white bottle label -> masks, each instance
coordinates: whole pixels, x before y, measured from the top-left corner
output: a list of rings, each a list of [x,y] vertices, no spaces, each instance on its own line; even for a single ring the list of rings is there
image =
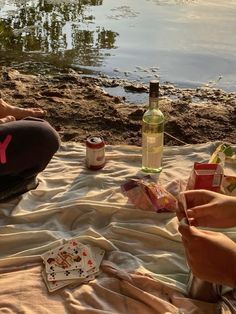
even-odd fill
[[[104,164],[105,162],[105,151],[104,147],[97,149],[87,147],[86,150],[86,162],[88,167],[91,166],[99,166]]]
[[[162,133],[154,133],[156,134],[148,133],[143,133],[142,136],[142,167],[157,169],[161,167],[162,162],[163,146],[164,138],[164,134]]]

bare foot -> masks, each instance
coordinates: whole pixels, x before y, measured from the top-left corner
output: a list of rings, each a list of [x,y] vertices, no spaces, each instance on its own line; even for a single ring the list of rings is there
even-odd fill
[[[16,120],[14,116],[7,116],[3,118],[0,118],[0,124],[3,124],[8,122],[15,121]]]
[[[29,116],[34,117],[42,117],[45,115],[45,111],[39,108],[21,108],[12,106],[5,102],[4,100],[0,99],[0,119],[8,116],[12,116],[15,117],[16,120],[19,120]]]

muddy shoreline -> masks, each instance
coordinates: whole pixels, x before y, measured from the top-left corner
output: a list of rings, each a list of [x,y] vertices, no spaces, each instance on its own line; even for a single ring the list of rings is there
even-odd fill
[[[118,144],[141,145],[141,118],[145,109],[145,105],[127,104],[124,97],[109,95],[103,88],[120,86],[126,90],[135,93],[148,92],[148,86],[139,84],[133,84],[128,81],[103,78],[84,77],[73,70],[64,73],[52,75],[27,75],[11,68],[0,69],[0,83],[1,97],[13,105],[21,107],[39,107],[47,111],[45,119],[53,125],[59,133],[62,141],[70,141],[83,142],[90,135],[102,135],[107,144]],[[177,145],[201,143],[217,140],[236,144],[236,93],[228,93],[220,89],[205,87],[193,89],[181,89],[169,84],[161,85],[161,96],[160,107],[165,116],[165,145]]]

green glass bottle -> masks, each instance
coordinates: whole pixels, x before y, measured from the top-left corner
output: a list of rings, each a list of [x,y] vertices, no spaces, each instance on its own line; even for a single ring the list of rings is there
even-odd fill
[[[164,117],[163,113],[159,110],[159,81],[150,81],[149,98],[149,103],[148,110],[144,114],[142,120],[142,170],[146,172],[154,173],[162,171],[162,160],[164,141]]]

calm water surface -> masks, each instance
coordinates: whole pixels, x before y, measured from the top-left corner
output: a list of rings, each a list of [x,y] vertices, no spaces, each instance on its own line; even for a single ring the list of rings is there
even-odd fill
[[[194,87],[208,84],[221,87],[229,91],[236,91],[236,0],[192,0],[187,1],[161,0],[104,0],[48,1],[38,0],[26,1],[0,0],[0,65],[10,65],[29,72],[37,72],[46,73],[69,67],[88,73],[101,73],[114,77],[127,78],[134,81],[147,82],[153,78],[159,78],[162,82],[167,81],[182,87]]]

